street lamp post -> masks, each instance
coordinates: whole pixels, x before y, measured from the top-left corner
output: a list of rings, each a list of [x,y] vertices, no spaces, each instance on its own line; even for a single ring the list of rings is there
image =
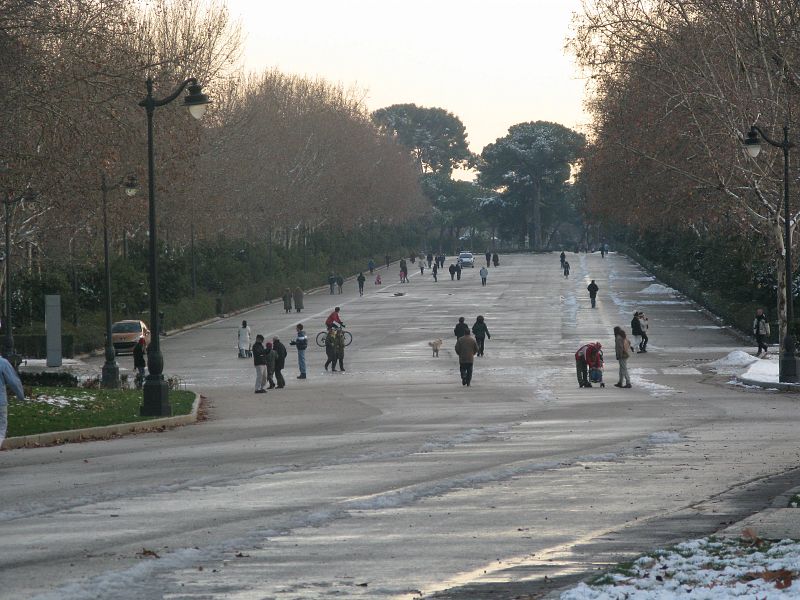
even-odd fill
[[[101,383],[104,388],[119,388],[119,368],[115,360],[116,356],[112,338],[112,315],[111,282],[108,237],[107,206],[107,196],[109,190],[124,187],[127,196],[134,196],[138,191],[138,185],[134,177],[130,176],[123,182],[119,182],[114,185],[109,185],[106,173],[101,173],[101,185],[103,212],[103,233],[104,255],[105,285],[105,310],[106,332],[105,362],[102,368]]]
[[[794,338],[792,333],[793,321],[793,288],[791,246],[791,237],[789,199],[789,151],[796,145],[789,141],[789,125],[783,125],[783,140],[779,143],[766,135],[761,128],[753,124],[744,142],[746,151],[752,158],[756,158],[760,152],[759,136],[772,146],[782,149],[784,158],[784,174],[783,178],[784,190],[784,263],[786,281],[785,298],[787,317],[787,325],[785,333],[783,347],[779,362],[779,382],[798,383],[798,368]]]
[[[171,94],[161,99],[153,98],[153,80],[149,77],[146,81],[147,97],[138,104],[146,110],[147,122],[149,218],[149,270],[150,304],[150,324],[152,336],[147,353],[148,374],[143,385],[143,402],[140,408],[140,414],[144,416],[168,416],[172,413],[168,395],[168,386],[163,376],[163,356],[160,350],[160,334],[161,328],[158,307],[157,231],[154,173],[153,115],[156,108],[171,103],[188,87],[188,93],[183,103],[194,118],[199,119],[203,116],[210,101],[195,78],[190,78],[181,83]]]

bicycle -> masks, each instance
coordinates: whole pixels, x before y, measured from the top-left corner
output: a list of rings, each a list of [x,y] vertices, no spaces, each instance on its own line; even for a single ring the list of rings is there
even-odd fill
[[[345,331],[343,327],[337,328],[338,335],[344,335],[345,342],[345,346],[349,346],[352,341],[352,335],[349,331]],[[321,332],[317,334],[316,338],[316,342],[319,347],[325,347],[325,342],[327,334],[327,330]]]

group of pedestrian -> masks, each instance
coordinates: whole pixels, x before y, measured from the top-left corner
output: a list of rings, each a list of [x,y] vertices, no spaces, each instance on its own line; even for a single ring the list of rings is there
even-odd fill
[[[325,339],[325,347],[327,359],[324,366],[326,372],[329,366],[331,367],[331,372],[336,372],[337,361],[341,372],[345,371],[343,362],[344,358],[345,342],[344,334],[341,330],[336,328],[331,325],[327,329],[327,333]]]
[[[451,276],[451,281],[456,279],[460,281],[461,279],[462,267],[460,262],[456,262],[455,264],[451,263],[448,268],[448,270]]]
[[[264,386],[269,382],[269,389],[281,389],[285,387],[285,380],[282,373],[287,355],[287,349],[281,342],[278,336],[273,336],[272,341],[264,343],[265,339],[263,335],[257,334],[251,351],[256,371],[255,394],[268,393]]]
[[[570,268],[570,264],[566,259],[566,255],[563,250],[560,254],[560,261],[561,269],[563,272],[565,278],[569,278]]]
[[[649,322],[647,317],[643,311],[636,311],[631,321],[631,334],[634,336],[637,348],[639,353],[646,353],[647,351],[646,347],[649,340],[647,332],[649,328]]]
[[[459,359],[459,368],[462,384],[468,388],[471,384],[474,362],[474,358],[484,356],[485,340],[491,337],[483,315],[478,315],[471,329],[467,324],[464,317],[460,317],[454,329],[454,334],[457,339],[455,351]]]
[[[298,313],[300,313],[304,307],[303,301],[304,297],[303,291],[298,285],[293,291],[288,287],[283,291],[282,299],[285,312],[287,314],[291,313],[293,308],[292,304],[294,303],[294,310]]]
[[[335,287],[338,288],[338,293],[341,294],[343,293],[343,288],[344,280],[342,276],[338,274],[331,272],[328,278],[328,282],[330,290],[330,294],[333,295],[335,292]]]
[[[487,249],[485,253],[486,267],[490,267],[490,263],[493,262],[495,268],[499,266],[499,255],[495,252],[493,253]]]
[[[577,380],[580,388],[591,387],[594,382],[602,385],[602,373],[604,365],[604,359],[602,349],[602,345],[599,341],[585,344],[578,349],[575,354]],[[614,387],[627,388],[632,388],[627,362],[633,352],[630,342],[625,331],[620,326],[615,326],[613,330],[615,341],[615,354],[619,367],[618,381]]]

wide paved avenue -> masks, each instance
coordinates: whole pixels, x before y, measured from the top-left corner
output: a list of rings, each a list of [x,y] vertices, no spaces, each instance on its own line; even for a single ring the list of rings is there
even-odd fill
[[[727,498],[770,474],[789,472],[798,465],[796,396],[731,385],[729,376],[713,373],[706,364],[743,344],[683,298],[659,291],[638,267],[620,255],[568,255],[573,273],[565,280],[555,254],[503,256],[483,288],[476,269],[465,270],[461,282],[415,273],[409,284],[399,285],[395,264],[379,289],[369,278],[363,299],[349,280],[342,295],[308,294],[304,313],[285,315],[280,302],[163,340],[167,374],[179,374],[207,398],[209,420],[196,425],[118,439],[0,453],[0,598],[88,599],[418,598],[455,588],[509,582],[523,586],[592,566],[601,545],[617,543],[620,551],[718,527],[738,509]],[[309,345],[309,380],[296,381],[296,352],[289,346],[287,389],[254,395],[252,362],[235,358],[237,324],[245,317],[255,333],[278,334],[287,345],[299,315],[312,337],[336,303],[355,339],[345,356],[346,374],[323,372],[324,349]],[[650,352],[632,357],[633,389],[617,389],[612,330],[618,323],[627,330],[636,308],[650,316]],[[482,313],[492,334],[469,389],[460,385],[452,330],[460,315],[470,324]],[[582,342],[597,340],[606,347],[606,388],[578,389],[572,355]],[[600,285],[597,309],[591,309],[586,287],[592,278]],[[440,358],[432,358],[429,340],[444,339]]]

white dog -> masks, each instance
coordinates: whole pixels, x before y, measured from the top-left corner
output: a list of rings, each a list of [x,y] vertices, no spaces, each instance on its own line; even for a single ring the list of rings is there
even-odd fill
[[[443,339],[437,339],[432,341],[428,342],[428,344],[432,349],[433,357],[439,357],[439,350],[443,343]]]

